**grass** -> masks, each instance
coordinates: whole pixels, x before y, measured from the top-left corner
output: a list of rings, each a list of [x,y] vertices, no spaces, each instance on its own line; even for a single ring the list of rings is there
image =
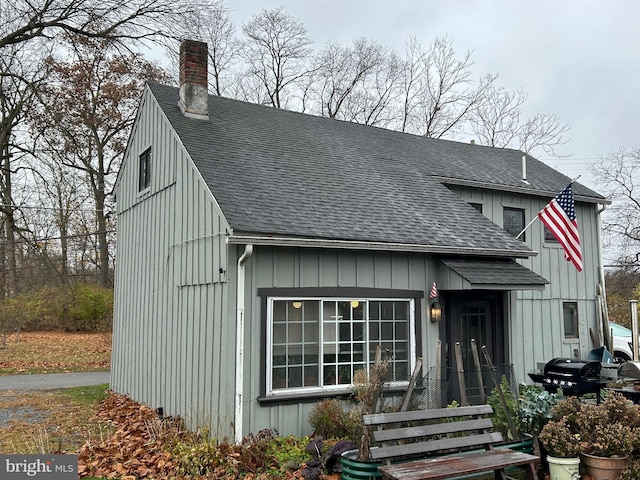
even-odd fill
[[[97,403],[105,398],[108,384],[41,391],[0,391],[0,452],[25,454],[32,453],[74,452],[89,439],[102,438],[107,432],[105,426],[94,417]],[[24,332],[20,335],[17,342],[13,336],[7,338],[6,348],[0,348],[0,375],[91,371],[108,369],[110,365],[111,349],[111,333]]]
[[[104,384],[97,386],[68,388],[64,389],[33,392],[0,392],[0,412],[3,412],[4,421],[0,422],[0,450],[4,453],[24,454],[64,452],[74,452],[89,439],[103,438],[106,433],[106,427],[94,417],[96,404],[106,396],[108,385]]]

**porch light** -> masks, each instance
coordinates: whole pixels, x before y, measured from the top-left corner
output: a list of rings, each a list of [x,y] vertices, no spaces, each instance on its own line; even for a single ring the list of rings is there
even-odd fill
[[[302,302],[300,301],[294,301],[293,300],[292,305],[295,309],[300,309],[302,305]]]
[[[360,304],[360,302],[356,300],[352,301],[351,302],[351,306],[353,309],[358,308],[358,307]]]
[[[431,305],[430,313],[431,321],[440,321],[441,319],[442,312],[441,307],[438,301],[436,299]]]

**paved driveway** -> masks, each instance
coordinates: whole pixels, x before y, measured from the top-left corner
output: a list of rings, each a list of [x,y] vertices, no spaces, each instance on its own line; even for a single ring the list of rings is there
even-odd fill
[[[15,390],[30,390],[53,389],[80,386],[98,385],[110,382],[110,371],[101,371],[99,372],[59,373],[41,374],[0,376],[0,391]]]

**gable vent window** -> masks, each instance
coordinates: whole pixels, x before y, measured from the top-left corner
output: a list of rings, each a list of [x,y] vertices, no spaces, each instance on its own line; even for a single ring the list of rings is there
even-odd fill
[[[384,358],[390,358],[389,382],[407,382],[410,374],[410,360],[415,354],[411,332],[414,327],[414,299],[296,299],[268,298],[267,377],[267,395],[288,394],[295,392],[318,392],[351,390],[355,372],[368,368],[375,360],[376,349],[379,344]]]
[[[149,148],[140,155],[139,160],[139,190],[140,192],[149,188],[151,180],[151,148]]]
[[[521,233],[525,226],[525,209],[504,207],[503,212],[503,228],[513,236],[516,237]],[[525,232],[519,238],[520,240],[525,241]]]

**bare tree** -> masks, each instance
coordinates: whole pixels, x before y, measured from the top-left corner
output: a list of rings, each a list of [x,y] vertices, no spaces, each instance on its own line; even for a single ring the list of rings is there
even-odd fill
[[[446,37],[441,38],[437,37],[428,50],[424,50],[416,41],[408,42],[405,73],[400,130],[430,137],[440,138],[453,135],[456,131],[460,130],[471,114],[484,100],[488,90],[495,80],[496,76],[485,76],[474,82],[471,73],[471,52],[467,52],[462,58],[457,57],[450,39]]]
[[[283,6],[269,10],[264,10],[241,28],[245,37],[243,45],[242,54],[248,66],[248,74],[254,77],[260,87],[259,91],[255,92],[255,100],[261,103],[267,103],[277,108],[286,108],[291,106],[291,102],[295,95],[294,88],[299,81],[310,73],[311,69],[308,63],[311,52],[309,46],[311,42],[307,35],[306,27],[297,19],[285,13]],[[250,93],[251,89],[244,89],[245,93]]]
[[[98,251],[99,278],[101,285],[106,287],[110,285],[109,264],[108,220],[111,208],[108,197],[112,189],[112,178],[116,173],[135,116],[137,104],[145,80],[166,80],[162,71],[134,54],[114,54],[109,41],[89,39],[85,37],[73,37],[70,44],[73,54],[72,61],[60,61],[50,58],[51,83],[41,90],[42,108],[34,118],[35,129],[43,132],[42,143],[48,154],[58,158],[61,163],[76,170],[86,178],[94,201]]]
[[[364,38],[354,41],[353,46],[345,47],[335,43],[328,43],[322,51],[316,57],[317,71],[315,79],[318,101],[321,115],[331,118],[339,118],[344,105],[357,90],[363,88],[366,79],[376,68],[380,68],[384,63],[383,47],[379,44]]]
[[[369,39],[362,38],[353,42],[353,46],[345,47],[330,42],[316,57],[313,79],[314,85],[310,88],[312,100],[321,115],[363,124],[385,126],[389,124],[394,111],[391,106],[398,93],[400,73],[400,61],[392,51]]]
[[[603,229],[608,239],[609,247],[618,253],[618,264],[631,268],[640,273],[640,147],[633,148],[620,149],[609,154],[599,162],[594,164],[593,171],[604,194],[613,201],[603,216]]]
[[[0,51],[8,46],[28,42],[37,38],[51,40],[66,32],[88,37],[109,39],[122,41],[141,40],[157,40],[171,36],[171,32],[183,32],[185,25],[191,25],[203,9],[207,9],[209,4],[208,0],[132,0],[125,2],[118,0],[0,0]]]
[[[539,113],[523,121],[522,116],[523,107],[527,99],[527,95],[523,90],[509,91],[502,87],[492,85],[486,92],[485,99],[471,113],[469,119],[469,126],[479,142],[485,145],[503,148],[507,147],[520,149],[526,152],[531,152],[535,149],[542,148],[547,154],[556,156],[555,148],[566,143],[564,134],[569,130],[568,126],[560,124],[559,118],[554,114],[543,114]]]
[[[12,296],[18,293],[19,288],[17,275],[18,265],[18,250],[17,246],[18,236],[21,230],[16,218],[17,208],[14,199],[14,186],[21,160],[26,151],[25,112],[33,103],[38,86],[45,76],[45,69],[34,60],[32,50],[23,45],[11,45],[3,49],[0,58],[0,194],[2,221],[2,245],[1,260],[3,267],[3,281],[4,295]]]
[[[234,38],[235,29],[229,17],[229,12],[222,0],[217,0],[208,11],[204,12],[200,20],[200,24],[194,29],[198,32],[197,39],[208,44],[210,88],[216,95],[223,95],[229,88],[232,81],[232,67],[238,54],[239,41]]]
[[[482,105],[475,109],[470,116],[470,127],[478,142],[484,145],[502,148],[510,146],[518,139],[518,133],[520,126],[521,107],[525,103],[527,96],[522,90],[508,91],[502,87],[492,86],[487,91],[487,95]]]

